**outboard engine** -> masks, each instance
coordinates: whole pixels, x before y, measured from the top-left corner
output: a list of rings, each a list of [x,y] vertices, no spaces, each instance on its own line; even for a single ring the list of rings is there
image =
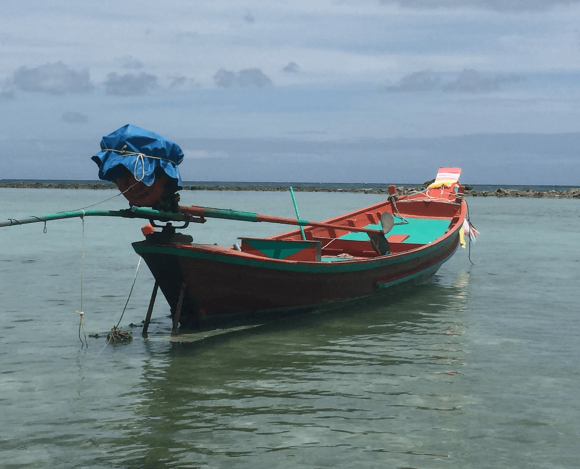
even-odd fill
[[[127,125],[102,138],[101,143],[101,151],[91,158],[99,165],[99,179],[114,182],[132,206],[149,207],[159,210],[177,212],[179,199],[177,191],[182,188],[182,181],[177,166],[183,161],[184,155],[180,147],[173,142],[153,132],[131,125]]]

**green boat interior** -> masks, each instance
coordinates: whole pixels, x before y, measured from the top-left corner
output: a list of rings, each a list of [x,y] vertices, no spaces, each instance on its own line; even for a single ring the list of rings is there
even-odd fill
[[[241,251],[250,254],[273,259],[279,259],[296,261],[327,262],[341,262],[353,259],[365,259],[377,257],[377,253],[373,250],[367,234],[363,232],[350,232],[337,237],[321,236],[314,236],[317,231],[327,230],[305,230],[306,240],[290,239],[265,239],[241,238]],[[405,217],[405,222],[396,222],[387,236],[390,246],[390,252],[394,254],[419,248],[432,242],[446,233],[450,226],[450,218]],[[381,230],[381,226],[377,224],[368,224],[365,229]]]

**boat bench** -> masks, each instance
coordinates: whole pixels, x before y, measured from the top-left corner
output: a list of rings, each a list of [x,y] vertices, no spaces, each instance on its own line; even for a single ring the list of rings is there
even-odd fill
[[[387,238],[390,243],[421,244],[428,244],[446,233],[450,225],[450,219],[446,218],[427,218],[406,216],[407,224],[396,224],[388,234]],[[358,232],[353,232],[341,236],[340,239],[345,240],[367,240],[368,236],[364,233]],[[368,225],[364,228],[373,229],[380,229],[380,225]]]
[[[266,258],[299,261],[321,261],[321,241],[316,241],[263,239],[259,238],[239,238],[241,241],[241,251],[250,254]]]
[[[333,238],[315,237],[314,239],[322,243],[322,252],[323,256],[336,256],[342,253],[348,253],[356,257],[363,258],[372,258],[377,257],[377,253],[373,249],[368,238],[365,233],[366,240],[356,240],[340,238]],[[419,243],[411,243],[405,242],[409,235],[392,235],[387,238],[390,245],[390,252],[393,253],[403,252],[418,248],[425,244]]]

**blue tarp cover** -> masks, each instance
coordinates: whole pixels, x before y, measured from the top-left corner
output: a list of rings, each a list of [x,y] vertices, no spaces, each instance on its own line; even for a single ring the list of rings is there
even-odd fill
[[[182,188],[182,182],[177,166],[183,161],[184,155],[180,147],[173,142],[155,133],[129,124],[102,138],[100,145],[102,150],[91,158],[99,165],[99,179],[111,181],[122,177],[127,169],[139,180],[148,186],[152,186],[155,181],[155,172],[163,171],[169,177],[177,180],[178,186]],[[143,154],[141,158],[138,154]]]

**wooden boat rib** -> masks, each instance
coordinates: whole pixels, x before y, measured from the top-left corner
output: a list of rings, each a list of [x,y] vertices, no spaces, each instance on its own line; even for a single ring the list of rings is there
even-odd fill
[[[179,234],[153,233],[146,240],[132,244],[135,250],[145,260],[169,304],[174,318],[187,326],[219,323],[241,314],[263,313],[274,314],[278,312],[367,296],[385,288],[404,283],[418,283],[430,278],[453,254],[459,244],[467,211],[457,168],[441,168],[455,170],[457,178],[448,184],[434,184],[425,190],[412,195],[397,197],[393,194],[385,201],[319,223],[332,226],[306,226],[303,231],[295,230],[264,239],[242,238],[240,248],[191,243]],[[392,214],[396,223],[388,235],[389,252],[382,255],[375,252],[367,234],[354,231],[360,229],[380,230],[379,220],[384,212]]]

